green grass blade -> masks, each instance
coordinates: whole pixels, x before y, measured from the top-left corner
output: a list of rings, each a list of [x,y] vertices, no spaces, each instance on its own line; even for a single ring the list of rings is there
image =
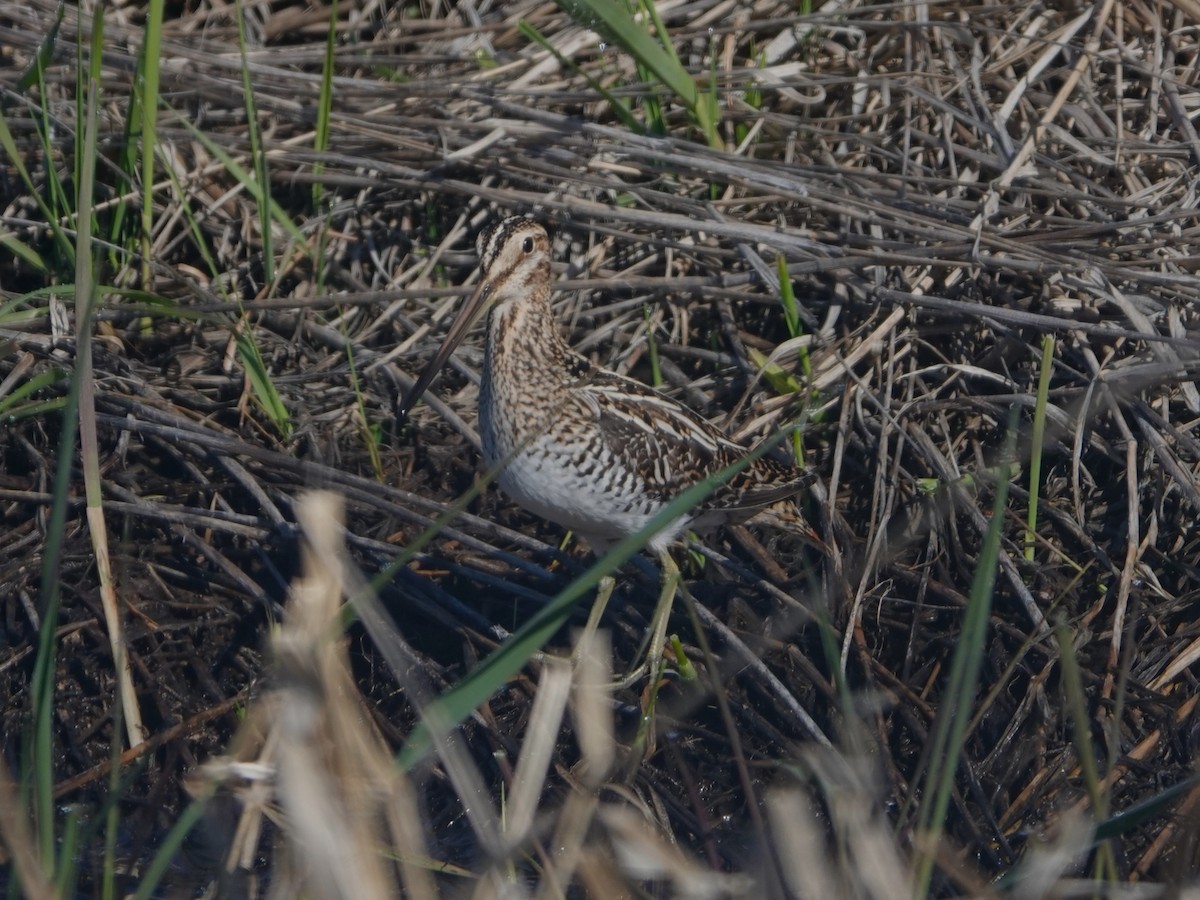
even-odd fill
[[[330,4],[329,22],[322,71],[314,140],[314,149],[318,154],[326,152],[329,143],[330,123],[332,103],[338,8],[337,0],[333,0]],[[319,158],[314,164],[313,202],[315,207],[319,209],[323,194],[324,186],[320,179],[325,164]]]
[[[90,349],[87,337],[94,298],[91,246],[91,193],[94,187],[100,49],[103,37],[103,9],[98,7],[93,21],[92,64],[89,74],[84,150],[93,149],[81,166],[76,199],[78,226],[75,248],[68,243],[67,257],[75,261],[76,273],[75,292],[81,307],[76,314],[84,320],[77,331],[77,358],[71,381],[71,387],[63,407],[63,420],[58,452],[50,520],[46,534],[39,595],[40,629],[31,692],[33,722],[27,756],[24,763],[26,777],[32,782],[42,864],[49,870],[57,870],[55,849],[54,758],[53,728],[55,720],[54,687],[57,658],[57,625],[60,606],[59,567],[62,553],[80,406]],[[65,240],[67,235],[54,224],[55,233]],[[19,155],[11,157],[20,168]]]
[[[647,343],[651,369],[652,385],[657,388],[662,386],[663,380],[659,358],[657,341],[655,337],[650,305],[646,303],[643,307],[643,315],[647,328]]]
[[[919,816],[920,852],[917,868],[917,897],[928,896],[937,848],[948,811],[973,701],[978,689],[983,662],[1007,498],[1012,466],[1005,466],[997,486],[989,528],[983,540],[960,636],[953,655],[946,691],[936,720],[927,772],[927,783]],[[1016,427],[1016,411],[1015,407],[1010,422],[1006,453],[1009,459],[1013,458]]]
[[[156,895],[155,891],[174,860],[189,832],[200,822],[214,790],[210,783],[206,782],[201,792],[182,813],[164,837],[154,857],[146,868],[134,895],[134,900],[149,900]]]
[[[158,103],[159,97],[162,22],[164,11],[164,0],[150,0],[147,9],[143,48],[140,60],[141,74],[141,125],[140,144],[142,196],[141,222],[142,270],[142,285],[148,289],[152,283],[150,265],[154,220],[153,188],[154,182]]]
[[[288,409],[272,380],[258,347],[251,334],[251,324],[245,319],[235,327],[235,337],[240,359],[245,367],[255,397],[284,440],[290,439],[292,426]]]
[[[1200,775],[1194,775],[1147,798],[1138,800],[1118,813],[1106,819],[1097,826],[1094,837],[1097,842],[1109,840],[1131,834],[1136,827],[1152,820],[1171,816],[1177,803],[1182,800],[1200,785]]]
[[[790,337],[797,337],[800,332],[800,323],[798,307],[786,259],[782,253],[777,258],[777,270],[779,279],[781,304],[783,308],[785,321]],[[802,354],[802,358],[807,363],[809,359],[806,352]],[[811,363],[806,370],[806,375],[811,375]]]
[[[313,167],[314,179],[312,189],[313,206],[317,217],[318,227],[315,243],[315,267],[318,295],[326,292],[326,273],[329,267],[325,263],[329,226],[324,205],[325,192],[322,176],[325,166],[320,154],[325,153],[328,148],[332,105],[338,8],[337,1],[333,0],[330,6],[330,15],[325,48],[314,138],[314,149],[318,155]],[[374,463],[377,453],[377,444],[372,458]]]
[[[70,806],[65,813],[60,853],[60,864],[54,873],[55,883],[55,897],[68,897],[75,896],[75,886],[81,849],[80,840],[80,825],[79,810]]]
[[[669,33],[657,9],[657,4],[649,0],[638,0],[638,5],[642,13],[650,24],[660,45],[673,66],[682,69],[683,66],[669,39]],[[637,11],[627,0],[626,8],[632,15]]]
[[[1040,485],[1040,475],[1044,441],[1049,385],[1053,367],[1055,340],[1053,335],[1047,334],[1043,336],[1040,370],[1031,441],[1029,471],[1029,495],[1027,519],[1027,531],[1024,549],[1024,556],[1027,561],[1033,562],[1035,545]]]
[[[29,397],[38,393],[61,381],[67,375],[63,369],[53,368],[36,374],[19,384],[8,394],[0,397],[0,417],[8,418],[16,415],[22,401]]]
[[[648,91],[641,96],[640,100],[645,113],[648,130],[657,135],[666,135],[668,131],[666,114],[658,91]],[[624,7],[637,22],[638,12],[653,27],[656,22],[661,22],[653,3],[647,3],[643,0],[623,0]],[[635,59],[635,65],[638,81],[644,84],[652,84],[660,81],[650,69],[640,59]],[[669,40],[664,40],[667,31],[654,29],[654,36],[675,65],[679,65],[679,61]]]
[[[1094,846],[1106,841],[1133,834],[1136,828],[1156,819],[1167,818],[1178,814],[1178,804],[1182,801],[1200,785],[1200,775],[1193,775],[1147,798],[1135,802],[1097,825],[1092,836]],[[1005,892],[1004,896],[1020,897],[1019,889],[1024,872],[1023,868],[1013,868],[993,885],[998,889]]]
[[[37,401],[22,405],[15,406],[6,412],[5,416],[8,422],[15,422],[23,419],[40,417],[52,412],[57,412],[66,409],[66,398],[55,398],[42,401]]]
[[[227,298],[226,281],[221,276],[221,269],[213,255],[203,229],[195,214],[193,206],[194,200],[185,189],[173,167],[166,167],[165,171],[171,183],[181,213],[193,238],[194,247],[205,262],[213,284]],[[180,308],[179,315],[186,315],[186,311]]]
[[[91,330],[97,297],[92,248],[93,221],[92,217],[98,137],[97,113],[100,87],[99,70],[103,39],[103,7],[98,7],[92,21],[92,63],[86,86],[86,108],[82,120],[84,131],[79,149],[80,164],[78,173],[76,206],[76,262],[75,281],[76,369],[82,372],[81,385],[81,404],[85,490],[88,504],[94,506],[100,503],[98,447],[95,423]]]
[[[0,147],[7,157],[8,163],[15,168],[29,194],[33,197],[45,223],[49,228],[54,238],[57,247],[63,255],[64,262],[74,265],[74,249],[70,240],[61,226],[58,218],[51,209],[26,168],[2,109],[0,109]]]
[[[682,101],[689,110],[695,109],[698,94],[695,82],[673,53],[668,51],[650,35],[646,28],[639,24],[631,13],[614,0],[559,0],[559,5],[577,21],[595,31],[622,48],[648,69]]]
[[[1059,652],[1058,657],[1062,678],[1063,694],[1069,714],[1080,769],[1095,817],[1104,818],[1108,811],[1108,800],[1102,785],[1091,734],[1092,719],[1088,709],[1089,703],[1075,652],[1073,634],[1065,624],[1059,623],[1054,632]],[[1093,863],[1098,877],[1112,880],[1117,877],[1117,868],[1112,845],[1103,841]]]
[[[56,10],[54,20],[40,44],[34,57],[18,79],[14,89],[16,93],[23,94],[40,79],[39,72],[43,71],[52,63],[57,42],[66,7],[66,3],[59,3]]]
[[[33,305],[32,301],[55,296],[68,297],[74,295],[73,287],[60,285],[53,285],[36,289],[0,304],[0,324],[15,326],[32,318],[41,318],[48,315],[49,305]]]
[[[300,229],[270,195],[269,186],[259,181],[233,158],[225,149],[214,142],[190,121],[181,118],[179,122],[214,156],[221,161],[227,169],[251,194],[259,205],[269,209],[273,221],[283,227],[299,245],[306,246],[306,240]]]
[[[54,775],[55,675],[58,647],[56,634],[61,598],[59,570],[62,557],[68,504],[71,497],[71,478],[77,434],[81,371],[77,366],[72,374],[70,390],[62,406],[63,415],[55,467],[54,487],[41,570],[38,610],[41,617],[37,653],[30,690],[33,721],[29,748],[25,756],[23,781],[33,784],[35,813],[37,820],[41,860],[47,870],[55,870],[54,821]]]
[[[374,473],[378,481],[384,483],[387,477],[384,468],[381,454],[379,437],[371,425],[367,412],[367,406],[356,365],[353,344],[347,339],[346,350],[351,386],[354,392],[356,406],[358,411],[364,441]]]
[[[640,134],[645,132],[645,128],[633,113],[625,100],[615,95],[589,74],[580,69],[575,63],[564,56],[532,25],[523,20],[518,23],[518,28],[522,35],[537,43],[553,55],[563,66],[585,78],[591,88],[607,101],[620,122],[632,131]]]
[[[718,110],[715,92],[711,89],[703,90],[697,89],[695,104],[689,106],[694,122],[707,139],[710,146],[723,150],[723,143],[719,138],[716,131],[716,124],[718,120]],[[641,7],[644,15],[651,24],[661,46],[674,67],[686,73],[686,69],[680,60],[670,40],[670,34],[658,11],[657,4],[651,0],[641,0]],[[711,54],[710,86],[716,84],[715,70],[716,56]],[[663,131],[667,132],[665,118],[662,123]],[[715,192],[712,199],[716,199]]]
[[[65,448],[59,457],[68,461],[57,466],[54,504],[52,508],[51,527],[58,529],[50,533],[42,574],[42,598],[39,605],[42,618],[31,694],[34,718],[30,751],[26,755],[26,765],[34,790],[34,806],[38,829],[40,855],[44,868],[55,870],[54,815],[53,786],[54,778],[54,752],[52,730],[54,719],[54,691],[53,678],[57,655],[56,626],[60,602],[60,593],[56,578],[57,562],[61,557],[66,504],[69,493],[70,454]],[[64,410],[64,419],[73,418],[73,411],[69,402]],[[48,572],[50,559],[54,561],[55,569]]]
[[[59,175],[59,168],[54,161],[63,156],[62,148],[55,145],[54,138],[59,126],[52,111],[48,105],[53,94],[45,80],[45,69],[39,66],[36,70],[38,78],[38,94],[43,104],[40,109],[41,115],[37,122],[36,133],[41,143],[45,161],[46,187],[47,201],[56,222],[65,222],[70,220],[73,210],[68,191]],[[69,241],[69,237],[64,234],[64,240]]]
[[[262,260],[265,279],[269,285],[275,281],[275,267],[271,226],[272,218],[269,201],[269,178],[266,155],[262,143],[247,56],[244,7],[242,0],[236,0],[235,4],[239,50],[241,57],[241,70],[243,90],[243,100],[247,122],[247,130],[255,172],[254,180],[260,189],[254,193],[258,202],[262,247]]]
[[[668,35],[656,13],[647,17],[657,20],[659,40],[652,37],[647,28],[638,23],[629,9],[612,0],[559,0],[559,5],[578,22],[594,30],[632,56],[638,65],[649,71],[679,99],[691,114],[710,145],[723,150],[711,113],[711,102],[702,97],[695,80],[682,64],[670,46]]]
[[[10,232],[0,233],[0,246],[30,266],[43,273],[49,272],[49,268],[42,259],[40,255]]]

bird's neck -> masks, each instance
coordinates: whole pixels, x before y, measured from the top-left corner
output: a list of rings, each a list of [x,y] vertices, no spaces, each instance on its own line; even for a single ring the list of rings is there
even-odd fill
[[[506,381],[514,388],[520,388],[522,393],[561,384],[569,379],[569,361],[574,354],[561,335],[550,304],[549,291],[536,291],[530,295],[511,302],[498,302],[489,315],[486,347],[485,376],[495,382]]]
[[[544,296],[497,304],[489,314],[485,361],[480,397],[480,429],[485,460],[491,466],[540,438],[563,413],[562,405],[571,395],[571,388],[588,369],[588,363],[570,348],[562,338],[552,312],[547,291]]]

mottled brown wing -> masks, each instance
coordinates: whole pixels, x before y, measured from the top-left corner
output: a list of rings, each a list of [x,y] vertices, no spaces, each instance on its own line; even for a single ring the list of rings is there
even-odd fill
[[[591,380],[579,388],[597,414],[602,438],[627,467],[641,475],[649,493],[666,502],[697,482],[744,458],[748,451],[728,438],[696,413],[660,393],[631,380],[600,370],[594,370]],[[761,458],[711,495],[702,506],[749,513],[795,494],[811,479],[805,473],[771,459]]]

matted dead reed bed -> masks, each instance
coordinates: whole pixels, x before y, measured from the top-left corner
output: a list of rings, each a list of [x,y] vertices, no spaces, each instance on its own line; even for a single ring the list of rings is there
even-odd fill
[[[652,743],[637,734],[650,694],[642,681],[587,710],[614,718],[612,770],[599,782],[583,776],[578,720],[531,713],[548,662],[533,662],[462,726],[458,762],[418,766],[410,805],[436,881],[399,867],[407,892],[551,890],[607,897],[662,878],[675,894],[866,896],[1037,894],[1032,887],[1194,883],[1198,513],[1197,363],[1200,9],[1189,3],[827,5],[802,16],[790,3],[666,2],[658,9],[682,65],[716,92],[714,131],[619,46],[549,4],[339,4],[332,43],[328,10],[284,1],[245,4],[241,50],[236,6],[207,1],[170,8],[162,26],[154,185],[139,179],[138,73],[147,7],[125,3],[106,15],[96,121],[94,400],[98,463],[112,570],[147,740],[111,779],[117,686],[80,466],[56,489],[65,397],[79,352],[71,318],[76,269],[47,218],[74,236],[80,68],[90,61],[91,11],[34,0],[0,10],[0,111],[12,142],[0,168],[0,602],[4,761],[18,773],[27,757],[54,496],[68,493],[53,577],[61,593],[53,687],[54,796],[94,820],[118,792],[121,860],[147,860],[197,788],[201,763],[225,755],[244,713],[310,676],[268,671],[268,639],[298,571],[297,498],[316,487],[344,496],[349,569],[379,574],[478,479],[475,404],[481,337],[471,340],[408,423],[396,422],[395,402],[432,353],[475,268],[474,235],[497,216],[524,211],[545,221],[556,244],[557,308],[572,343],[602,365],[652,380],[750,445],[799,420],[814,487],[800,500],[825,550],[768,530],[729,528],[678,554],[718,662],[706,666],[682,604],[671,627],[721,692],[673,676],[658,692]],[[378,589],[394,646],[357,623],[346,634],[350,679],[371,752],[396,753],[415,724],[413,688],[386,663],[397,651],[430,695],[446,690],[591,563],[584,547],[487,488]],[[495,841],[469,810],[505,798],[534,724],[553,733],[540,801],[518,842]],[[605,621],[617,674],[633,659],[655,601],[658,574],[646,562],[623,566]],[[224,793],[170,876],[184,886],[215,877],[248,794]],[[964,728],[940,838],[928,842],[939,720]],[[955,649],[970,641],[971,586],[988,570],[977,688],[952,701]],[[280,838],[274,829],[240,846],[237,877],[308,878],[264,861]],[[602,855],[555,869],[566,809]],[[638,869],[625,850],[641,843],[668,861]],[[283,797],[285,830],[305,813]],[[564,629],[549,648],[566,654],[573,637]]]

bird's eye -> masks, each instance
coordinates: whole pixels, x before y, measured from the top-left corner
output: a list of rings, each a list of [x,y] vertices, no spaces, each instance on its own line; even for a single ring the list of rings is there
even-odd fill
[[[534,241],[532,237],[526,237],[523,242],[523,252],[527,254],[532,253],[534,246]]]

